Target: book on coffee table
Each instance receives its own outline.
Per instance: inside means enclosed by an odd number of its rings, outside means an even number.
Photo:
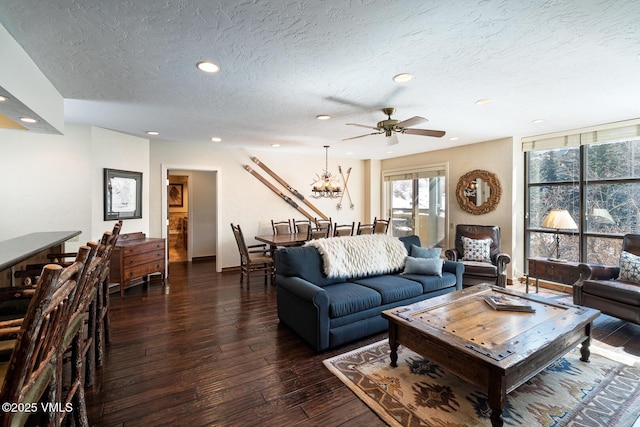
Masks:
[[[513,297],[502,295],[493,294],[485,296],[485,300],[493,309],[501,311],[535,312],[535,309],[531,305],[520,299]]]

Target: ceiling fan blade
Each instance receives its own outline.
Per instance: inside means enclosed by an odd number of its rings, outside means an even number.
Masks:
[[[378,128],[377,127],[373,127],[369,125],[365,125],[354,123],[346,123],[346,125],[355,126],[361,127],[369,129],[378,130]]]
[[[390,145],[395,145],[399,143],[399,141],[395,132],[393,132],[391,136],[387,138],[387,145],[392,146]]]
[[[413,117],[397,123],[396,126],[399,127],[403,128],[410,127],[420,124],[425,123],[428,121],[427,119],[419,116],[415,116]]]
[[[342,141],[344,141],[356,139],[368,136],[381,134],[383,132],[373,132],[375,133],[366,134],[353,137],[342,139]]]
[[[422,129],[404,129],[400,132],[410,134],[426,136],[435,137],[441,137],[445,135],[445,131],[434,130]]]

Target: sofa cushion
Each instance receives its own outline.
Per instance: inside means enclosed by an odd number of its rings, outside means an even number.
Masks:
[[[456,274],[444,272],[441,277],[439,276],[431,276],[410,274],[406,274],[401,277],[418,283],[421,285],[423,293],[427,293],[456,286]]]
[[[489,238],[485,239],[472,239],[462,235],[461,239],[463,244],[463,259],[467,261],[490,261],[490,252],[491,244],[493,240]]]
[[[442,248],[436,247],[429,248],[425,248],[412,244],[411,246],[411,250],[409,253],[411,257],[422,258],[440,258]]]
[[[404,270],[402,274],[412,274],[433,275],[442,276],[442,271],[444,260],[439,258],[424,258],[406,257]]]
[[[628,281],[640,284],[640,256],[638,256],[629,252],[622,251],[620,257],[619,265],[620,269],[619,279],[621,280]]]
[[[640,284],[637,284],[629,282],[623,282],[612,280],[584,280],[582,287],[582,293],[597,296],[607,300],[617,301],[624,304],[640,307]]]
[[[316,248],[312,247],[284,247],[276,250],[275,256],[276,264],[276,273],[285,276],[297,276],[314,284],[321,287],[336,283],[344,282],[344,279],[338,278],[329,278],[323,274],[323,262],[322,257]]]
[[[414,245],[420,247],[421,243],[418,235],[411,235],[407,236],[399,237],[399,240],[404,244],[408,254],[412,253],[411,252],[412,245]]]
[[[489,277],[495,278],[498,273],[497,266],[494,265],[488,262],[470,261],[462,261],[465,267],[464,274],[469,275]]]
[[[408,280],[400,276],[394,275],[381,275],[363,278],[353,279],[353,282],[374,290],[381,295],[382,304],[386,304],[414,297],[422,294],[423,290],[422,286],[414,281]]]
[[[329,297],[329,317],[333,318],[344,316],[382,305],[382,298],[380,293],[368,287],[349,282],[344,282],[323,287]]]

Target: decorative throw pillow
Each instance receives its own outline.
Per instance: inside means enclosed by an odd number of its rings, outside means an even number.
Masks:
[[[640,256],[635,255],[629,252],[623,251],[620,256],[619,264],[620,268],[619,279],[637,283],[640,283]]]
[[[490,247],[493,240],[489,238],[487,239],[472,239],[462,235],[461,239],[463,243],[463,260],[470,261],[490,261]]]
[[[411,274],[434,275],[442,277],[442,271],[444,260],[439,258],[417,258],[408,256],[405,260],[405,266],[403,274]]]
[[[427,248],[422,247],[412,244],[410,254],[411,257],[420,258],[440,258],[442,248],[437,247]]]

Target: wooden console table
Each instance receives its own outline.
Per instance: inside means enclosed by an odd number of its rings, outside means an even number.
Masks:
[[[154,273],[160,273],[164,283],[165,275],[165,238],[146,238],[145,234],[141,232],[136,233],[121,234],[118,239],[117,243],[112,252],[110,263],[110,282],[118,282],[120,285],[120,295],[123,296],[125,288],[133,279],[142,278],[146,284],[148,275]]]
[[[533,257],[528,259],[528,272],[526,276],[526,291],[528,294],[529,282],[529,277],[535,278],[536,294],[539,290],[539,279],[546,280],[562,284],[573,285],[579,279],[580,275],[578,268],[579,263],[575,262],[558,260],[551,260],[547,258],[539,257]]]

